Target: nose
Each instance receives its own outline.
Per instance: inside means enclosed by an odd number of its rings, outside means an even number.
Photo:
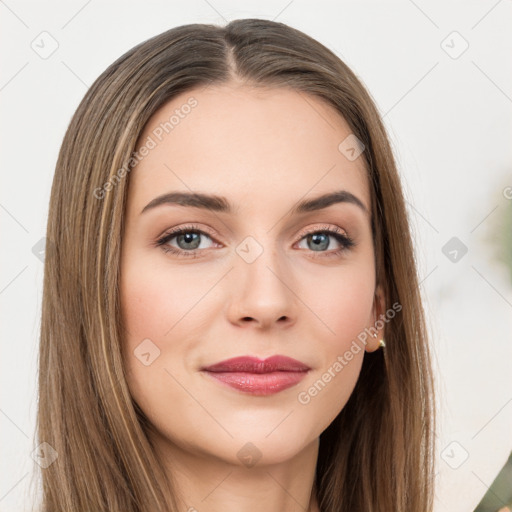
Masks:
[[[268,329],[275,326],[288,327],[296,323],[299,300],[293,290],[294,286],[292,274],[282,256],[275,250],[265,250],[253,261],[249,264],[243,257],[235,256],[235,267],[229,276],[230,297],[228,307],[228,317],[232,323],[245,328],[253,325],[261,330]]]

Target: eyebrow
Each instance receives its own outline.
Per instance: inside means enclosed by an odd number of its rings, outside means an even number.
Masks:
[[[162,205],[176,205],[210,210],[216,212],[231,214],[235,211],[229,202],[225,197],[200,193],[180,192],[170,192],[157,197],[148,203],[141,212],[141,214],[149,210]],[[345,190],[341,190],[324,194],[312,199],[303,200],[296,204],[291,211],[292,215],[321,210],[337,203],[347,203],[355,205],[368,215],[368,210],[362,201],[355,195]]]

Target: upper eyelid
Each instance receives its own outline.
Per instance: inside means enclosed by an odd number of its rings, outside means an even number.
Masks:
[[[202,228],[195,227],[191,226],[184,226],[180,227],[174,228],[167,230],[161,235],[157,237],[157,240],[161,240],[167,238],[173,238],[177,236],[183,232],[197,232],[201,234],[205,235],[213,239],[217,236]]]

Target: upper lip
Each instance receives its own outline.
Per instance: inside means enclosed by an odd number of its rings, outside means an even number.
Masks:
[[[311,369],[307,365],[295,359],[286,356],[276,355],[263,360],[256,357],[248,356],[242,356],[233,358],[202,368],[202,370],[212,372],[240,372],[261,374],[279,371],[298,372],[303,372]]]

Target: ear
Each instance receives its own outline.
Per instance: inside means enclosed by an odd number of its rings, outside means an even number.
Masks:
[[[380,340],[384,338],[385,322],[381,320],[381,314],[383,317],[386,310],[386,307],[383,290],[381,285],[378,285],[375,292],[374,301],[370,322],[371,327],[370,332],[376,336],[370,335],[365,350],[368,352],[372,352],[380,348]]]

